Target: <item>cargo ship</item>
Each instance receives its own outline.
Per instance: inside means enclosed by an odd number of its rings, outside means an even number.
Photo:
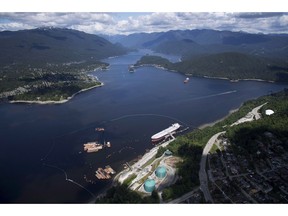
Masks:
[[[152,142],[158,142],[168,137],[181,127],[181,125],[177,123],[172,124],[169,128],[163,130],[158,133],[153,135],[151,138]]]

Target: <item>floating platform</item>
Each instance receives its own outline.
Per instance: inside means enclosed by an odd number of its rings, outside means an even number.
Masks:
[[[85,144],[83,144],[84,148],[84,152],[85,151],[88,153],[97,152],[102,149],[103,149],[103,145],[100,144],[95,142],[89,142]]]
[[[105,131],[105,129],[103,128],[95,128],[95,131]]]
[[[112,167],[108,165],[104,167],[106,168],[105,169],[101,168],[101,167],[97,169],[95,176],[99,179],[101,180],[104,179],[109,179],[112,177],[110,176],[117,173],[111,168]]]

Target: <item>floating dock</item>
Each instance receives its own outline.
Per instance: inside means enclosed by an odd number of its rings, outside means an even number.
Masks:
[[[84,151],[88,152],[86,153],[98,152],[98,151],[108,147],[109,148],[111,147],[111,143],[104,140],[104,144],[102,144],[95,142],[90,142],[83,144],[84,148]],[[106,130],[103,128],[98,127],[94,129],[96,130],[94,131],[102,132]]]
[[[95,176],[100,180],[105,179],[109,179],[112,177],[110,176],[116,173],[111,167],[112,166],[107,165],[106,167],[105,165],[105,169],[101,168],[101,167],[97,169]]]
[[[103,149],[103,145],[100,144],[95,142],[89,142],[85,144],[83,144],[84,148],[84,152],[85,151],[88,153],[94,152],[98,152],[99,150]]]

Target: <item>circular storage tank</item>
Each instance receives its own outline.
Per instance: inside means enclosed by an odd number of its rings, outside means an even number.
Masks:
[[[147,179],[144,184],[144,188],[146,192],[152,192],[155,188],[155,180],[151,179]]]
[[[167,172],[165,167],[158,167],[155,172],[156,176],[159,178],[164,178],[165,177]]]

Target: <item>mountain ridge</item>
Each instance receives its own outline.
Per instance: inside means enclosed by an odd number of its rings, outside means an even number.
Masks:
[[[0,62],[2,65],[11,62],[11,58],[14,62],[32,63],[28,61],[38,61],[41,63],[54,63],[56,62],[61,63],[69,61],[78,61],[90,59],[94,59],[98,60],[112,56],[120,55],[126,53],[127,49],[118,45],[113,44],[107,40],[99,36],[75,30],[58,28],[37,28],[37,29],[14,31],[16,32],[8,31],[0,32],[0,47],[5,53],[5,55],[1,55]]]
[[[145,48],[151,49],[157,52],[168,54],[180,55],[185,58],[204,54],[209,54],[223,52],[238,52],[266,57],[284,59],[288,54],[288,34],[256,34],[244,32],[223,31],[207,29],[195,29],[193,30],[171,30],[166,32],[148,33],[137,33],[126,36],[117,36],[111,37],[113,42],[121,43],[123,46],[140,49]],[[188,40],[195,42],[198,46],[196,52],[191,45]],[[183,46],[181,50],[179,50],[179,46]],[[170,45],[174,43],[174,46]]]
[[[8,31],[0,32],[0,48],[2,52],[0,56],[0,100],[33,101],[45,102],[49,101],[56,102],[67,100],[78,92],[98,86],[102,86],[102,83],[95,78],[88,75],[87,72],[100,68],[105,69],[109,64],[101,62],[101,59],[126,54],[129,50],[121,46],[113,44],[107,40],[99,36],[75,30],[49,27],[45,27],[36,29],[15,31],[16,32]]]

